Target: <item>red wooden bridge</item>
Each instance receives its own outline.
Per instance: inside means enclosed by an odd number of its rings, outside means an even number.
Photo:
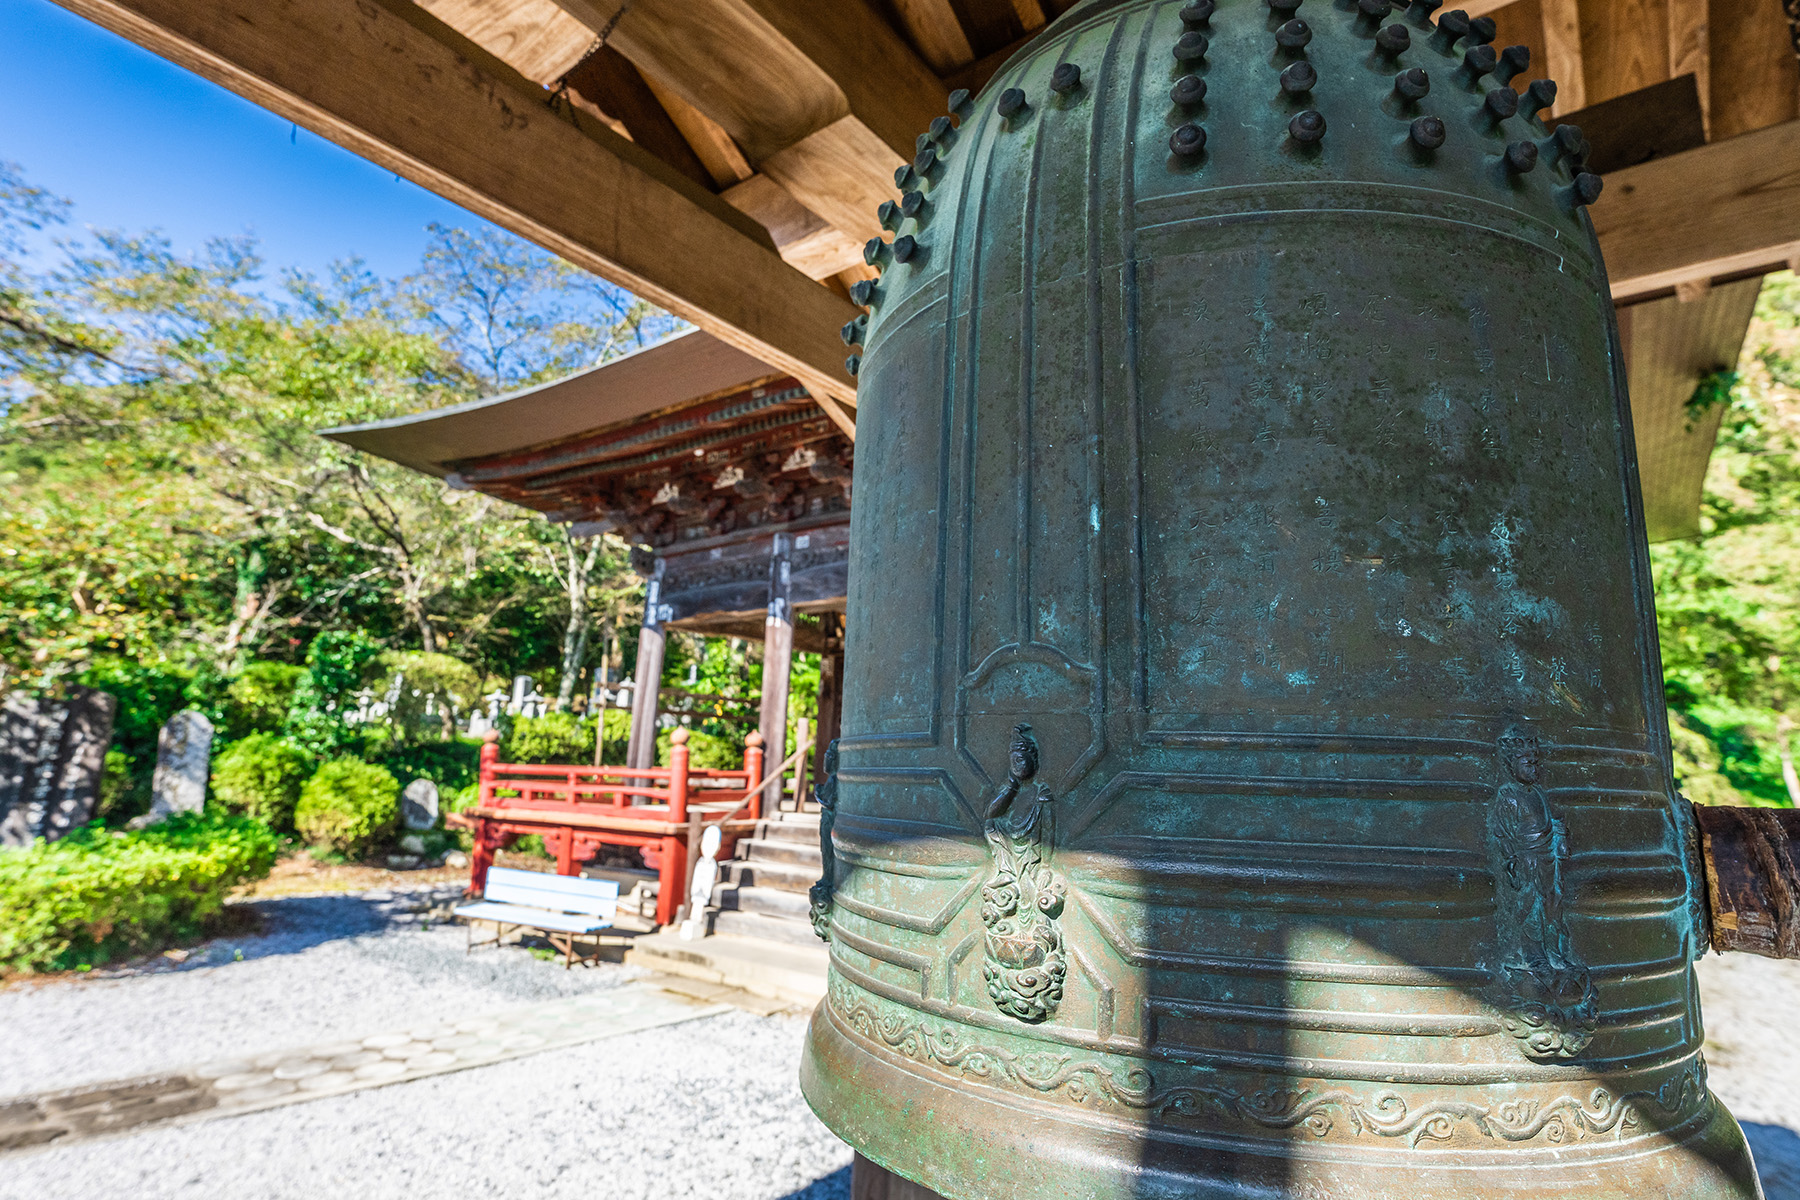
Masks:
[[[757,732],[748,736],[742,769],[692,769],[686,729],[674,733],[668,768],[499,763],[498,734],[490,733],[480,755],[479,795],[476,807],[447,816],[445,823],[472,830],[474,837],[470,891],[482,892],[495,852],[528,835],[539,835],[556,860],[558,875],[572,875],[605,844],[638,848],[659,877],[657,924],[671,924],[681,904],[703,827],[717,823],[722,835],[721,859],[729,857],[738,838],[752,832],[763,812],[763,741]]]

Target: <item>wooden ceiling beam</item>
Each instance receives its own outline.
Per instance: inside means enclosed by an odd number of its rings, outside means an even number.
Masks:
[[[1615,301],[1661,291],[1683,284],[1774,267],[1800,252],[1800,119],[1609,173],[1603,194],[1590,211],[1608,269]]]
[[[1781,5],[1774,0],[1709,0],[1708,37],[1710,56],[1720,63],[1721,69],[1710,73],[1707,90],[1707,107],[1710,135],[1715,142],[1800,117],[1800,72]]]
[[[1584,71],[1584,103],[1590,106],[1647,88],[1669,79],[1671,19],[1668,0],[1587,0],[1579,6],[1579,32]]]
[[[1545,57],[1543,68],[1546,76],[1557,84],[1558,91],[1552,114],[1557,115],[1578,110],[1588,105],[1580,14],[1577,0],[1541,0]]]
[[[550,0],[414,0],[420,7],[533,82],[549,87],[579,61],[593,40],[589,31]]]
[[[595,31],[612,29],[608,39],[657,85],[671,90],[721,126],[743,150],[751,166],[774,177],[804,205],[859,241],[877,233],[874,206],[893,195],[892,175],[897,166],[913,156],[915,139],[943,109],[947,89],[929,65],[862,0],[633,0],[619,16],[619,0],[557,0],[570,14]]]
[[[610,46],[599,46],[563,77],[569,89],[624,126],[631,140],[709,191],[715,185],[712,175],[634,66]]]
[[[806,384],[814,393],[854,403],[854,383],[845,371],[837,329],[859,310],[780,260],[760,225],[582,112],[553,114],[539,89],[407,0],[388,0],[395,8],[362,0],[62,0],[64,7],[404,177],[673,312]]]
[[[941,76],[974,60],[976,55],[970,40],[949,0],[892,0],[895,15],[910,40],[928,65]]]

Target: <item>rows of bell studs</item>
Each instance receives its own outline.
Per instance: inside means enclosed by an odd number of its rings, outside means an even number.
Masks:
[[[1449,55],[1463,42],[1462,61],[1453,73],[1459,83],[1473,87],[1490,74],[1499,85],[1484,94],[1481,111],[1493,127],[1518,113],[1530,118],[1554,104],[1556,84],[1542,78],[1531,83],[1522,97],[1509,83],[1529,67],[1529,49],[1521,44],[1496,52],[1490,44],[1498,34],[1494,20],[1454,10],[1432,20],[1444,0],[1412,0],[1404,15],[1418,27],[1430,30],[1430,45]],[[970,92],[960,88],[948,97],[948,116],[938,116],[918,139],[915,159],[895,172],[901,200],[884,202],[877,212],[882,228],[896,233],[902,220],[919,218],[928,200],[915,184],[928,181],[955,118],[966,120],[973,110]],[[1542,144],[1525,138],[1508,143],[1502,157],[1507,172],[1522,176],[1537,167],[1541,152],[1561,161],[1572,180],[1567,195],[1574,205],[1591,205],[1601,192],[1602,178],[1581,168],[1589,147],[1578,127],[1560,123]],[[1204,63],[1209,48],[1208,29],[1217,0],[1193,0],[1180,11],[1184,29],[1172,53],[1187,72],[1174,82],[1170,98],[1178,113],[1189,114],[1206,99],[1207,81],[1192,71]],[[1282,22],[1274,32],[1276,46],[1292,60],[1279,73],[1282,93],[1297,98],[1309,95],[1318,82],[1317,69],[1303,56],[1313,32],[1296,14],[1303,0],[1264,0]],[[878,236],[864,245],[865,262],[879,269],[887,259],[904,264],[921,250],[914,235],[898,235],[891,243]],[[1423,114],[1410,121],[1407,142],[1421,153],[1440,149],[1449,134],[1442,118]],[[1176,160],[1195,160],[1204,152],[1207,133],[1200,123],[1185,119],[1172,133],[1168,146]],[[1421,66],[1402,69],[1393,77],[1393,93],[1406,105],[1415,106],[1429,94],[1432,80]],[[1374,33],[1375,53],[1392,65],[1412,44],[1412,34],[1405,25],[1394,22]],[[1323,114],[1308,108],[1290,119],[1287,136],[1303,147],[1321,142],[1327,130]],[[1077,64],[1062,62],[1053,71],[1049,89],[1065,96],[1081,87],[1081,71]],[[1009,122],[1031,106],[1025,91],[1015,87],[1004,90],[997,100],[997,112]],[[1357,20],[1377,24],[1391,13],[1392,0],[1356,0]],[[850,288],[850,298],[860,307],[870,306],[878,290],[876,280],[861,280]],[[846,346],[859,345],[867,330],[866,312],[845,325],[840,333]],[[857,375],[861,357],[853,354],[845,362],[850,374]]]

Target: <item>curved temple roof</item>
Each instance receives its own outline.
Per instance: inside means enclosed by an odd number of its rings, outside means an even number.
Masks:
[[[555,382],[458,405],[375,422],[322,430],[321,435],[433,476],[446,477],[454,468],[447,464],[511,452],[597,430],[782,374],[704,331],[696,330],[676,335],[625,356]]]

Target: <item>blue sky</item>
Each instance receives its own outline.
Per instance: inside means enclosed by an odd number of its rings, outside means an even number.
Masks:
[[[179,250],[192,250],[214,235],[254,234],[261,244],[272,280],[283,266],[318,271],[333,260],[357,253],[380,275],[397,276],[414,269],[424,244],[427,222],[477,227],[481,219],[218,87],[44,0],[0,0],[0,159],[20,164],[28,180],[74,202],[70,223],[59,236],[81,233],[84,227],[141,231],[159,228]]]

